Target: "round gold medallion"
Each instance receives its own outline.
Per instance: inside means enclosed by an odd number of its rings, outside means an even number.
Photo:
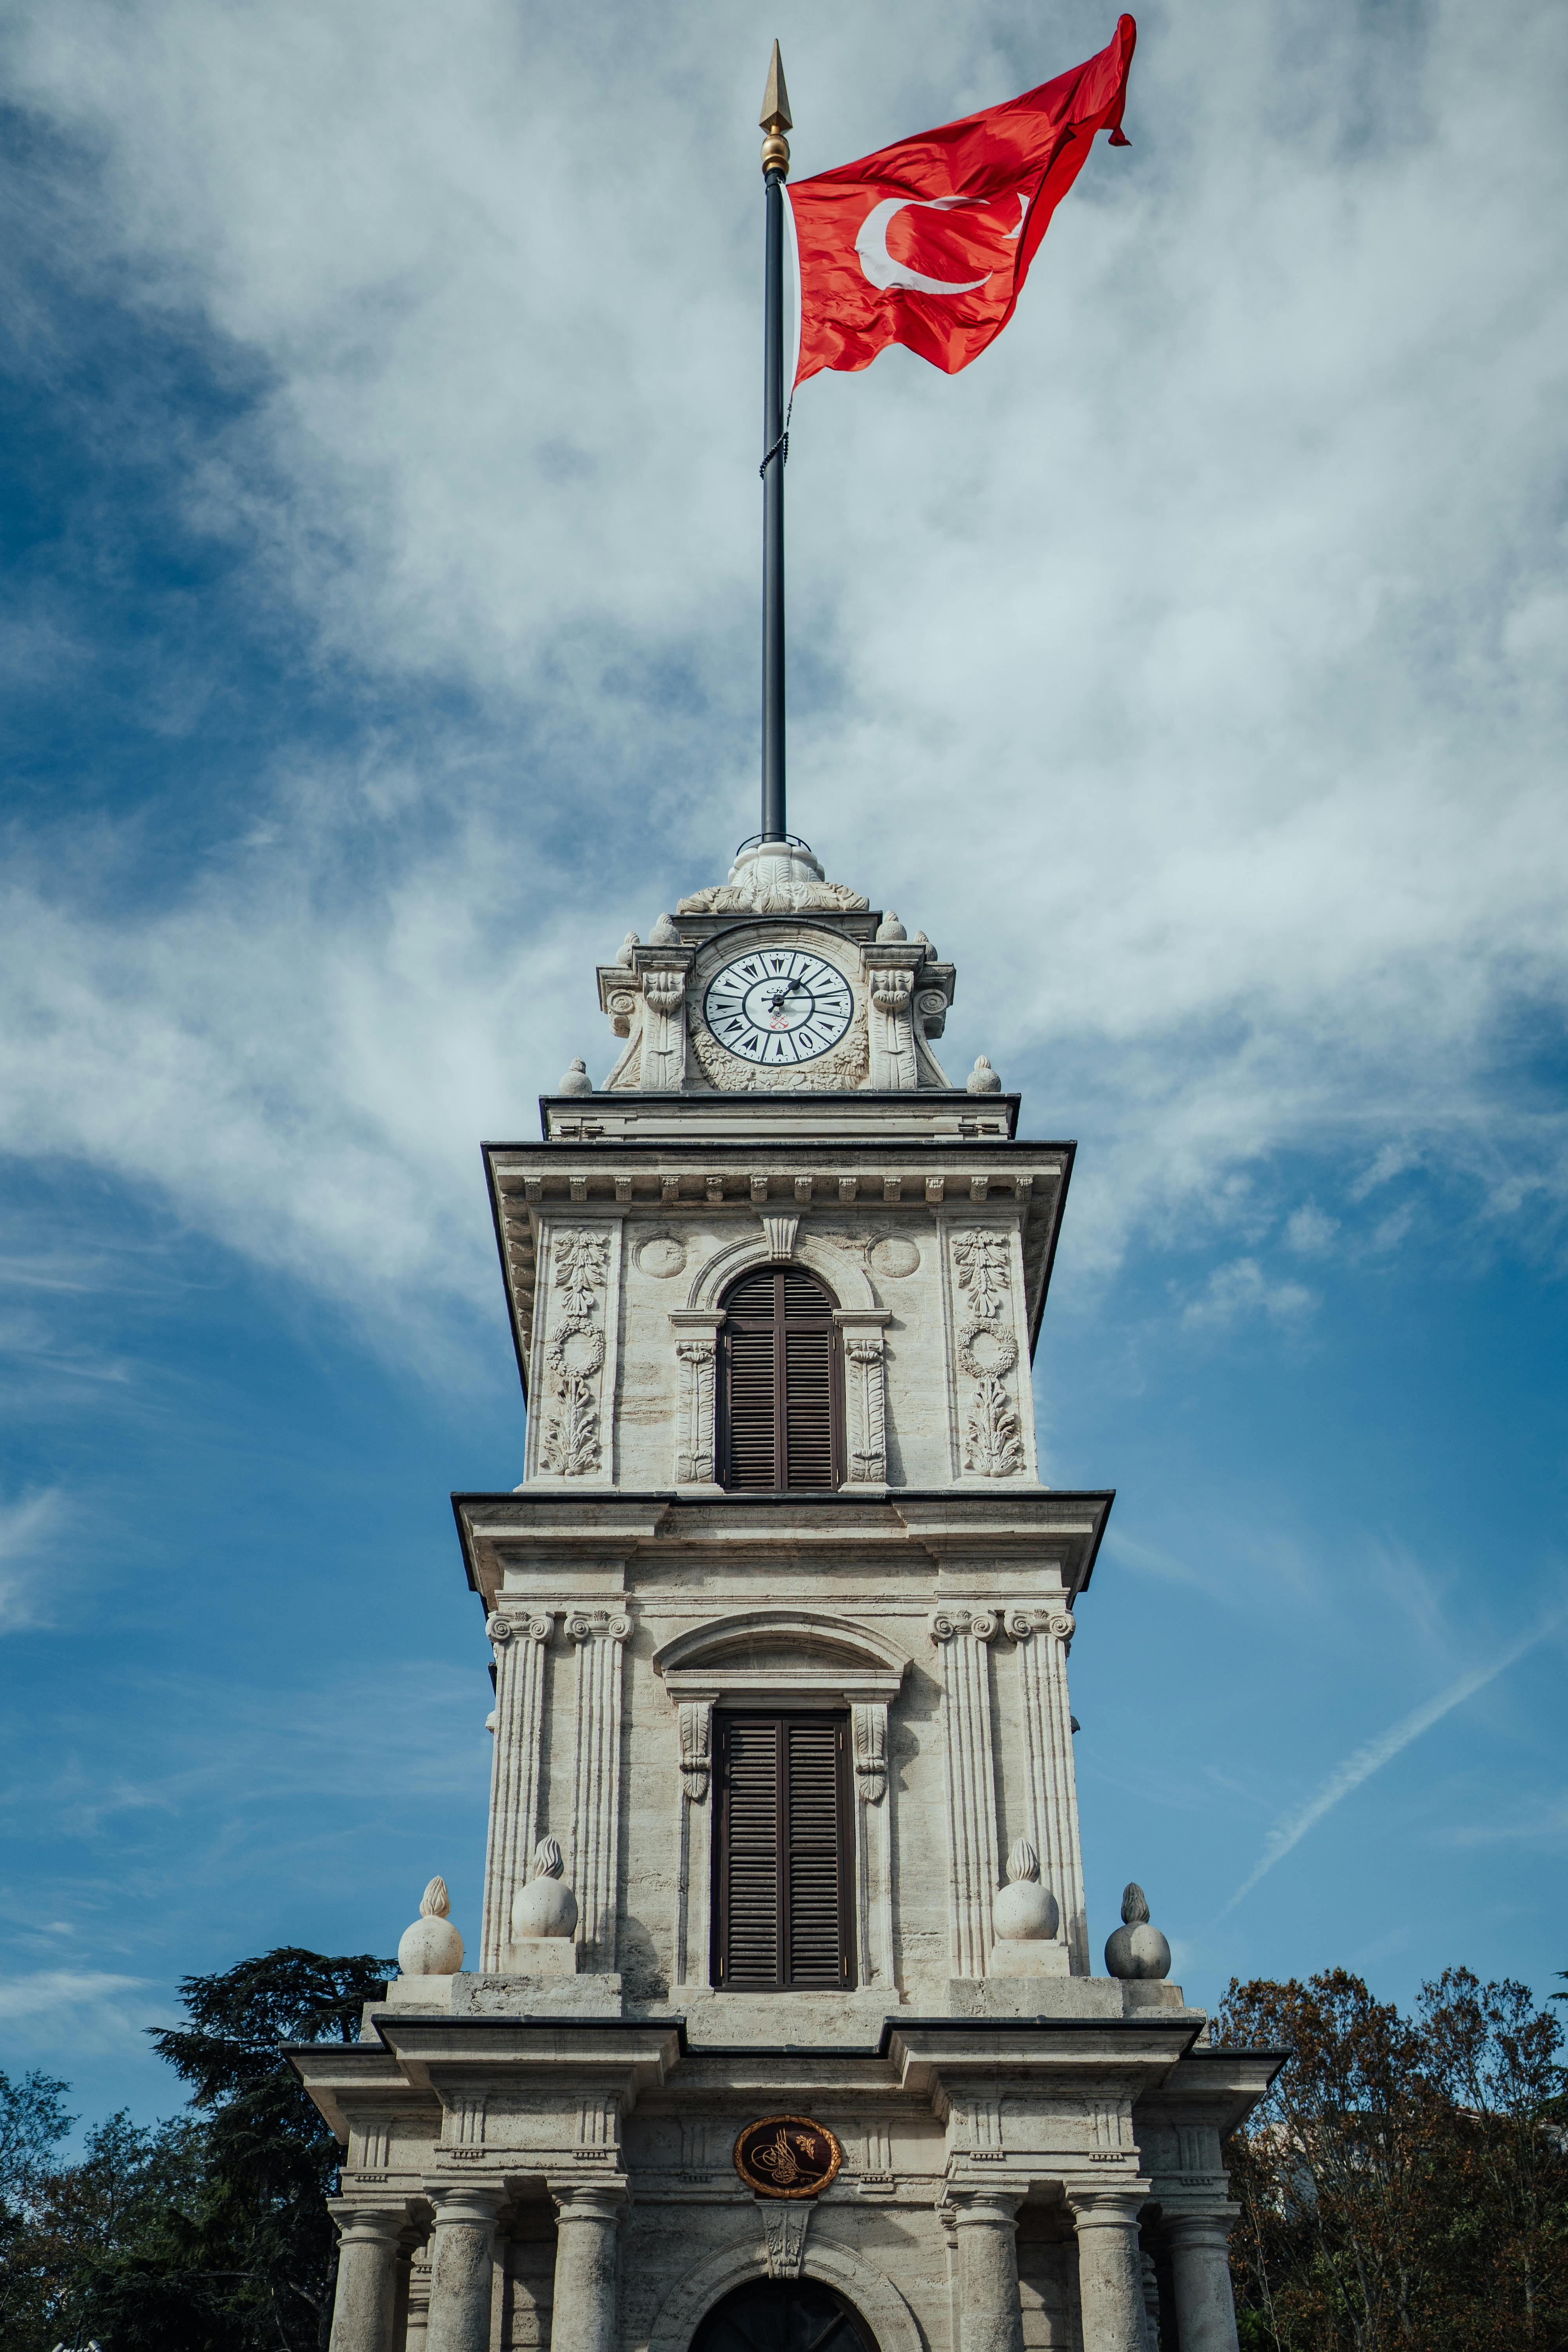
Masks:
[[[791,2115],[766,2117],[746,2127],[737,2138],[732,2157],[741,2179],[757,2194],[776,2198],[816,2197],[834,2180],[842,2161],[842,2150],[834,2134],[814,2120]]]

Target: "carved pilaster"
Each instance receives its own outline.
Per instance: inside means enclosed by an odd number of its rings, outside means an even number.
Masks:
[[[857,1802],[855,1809],[856,1922],[858,1943],[858,1981],[862,1989],[891,1979],[891,1827],[886,1797],[888,1776],[888,1707],[885,1701],[856,1702],[851,1706],[851,1741]]]
[[[868,948],[869,1084],[875,1089],[912,1090],[920,1082],[911,1005],[919,949],[905,949],[900,946]]]
[[[630,1618],[599,1608],[576,1610],[567,1616],[564,1631],[577,1651],[573,1804],[573,1886],[579,1904],[579,1938],[584,1972],[611,1973],[616,1966],[620,1754],[624,1643],[631,1629]]]
[[[837,1309],[833,1318],[840,1331],[844,1353],[847,1484],[885,1485],[887,1477],[885,1326],[892,1319],[889,1309]]]
[[[1057,1898],[1060,1915],[1059,1936],[1068,1948],[1072,1974],[1090,1974],[1066,1663],[1075,1622],[1065,1609],[1008,1610],[1005,1629],[1016,1643],[1029,1796],[1031,1836],[1040,1856],[1042,1879]]]
[[[955,1978],[974,1979],[984,1977],[993,1938],[992,1909],[997,1865],[994,1780],[987,1646],[999,1630],[994,1614],[975,1609],[948,1607],[931,1615],[930,1633],[942,1655],[950,1874],[950,1953]]]
[[[672,1942],[672,1989],[706,1984],[708,1977],[712,1830],[708,1806],[710,1786],[712,1698],[682,1701],[678,1707],[680,1777],[677,1832],[677,1876]]]
[[[674,1478],[677,1486],[716,1485],[716,1392],[719,1331],[725,1318],[721,1310],[675,1309],[668,1316],[677,1335],[676,1353],[678,1380]]]
[[[553,1613],[536,1611],[514,1616],[499,1610],[487,1624],[497,1664],[496,1727],[481,1933],[481,1969],[498,1972],[502,1967],[502,1948],[509,1939],[512,1896],[525,1880],[527,1861],[536,1844],[547,1648],[556,1622]]]
[[[531,1475],[603,1479],[610,1475],[611,1434],[604,1394],[608,1337],[615,1329],[615,1307],[618,1297],[619,1225],[562,1221],[551,1223],[547,1243],[548,1278],[541,1281],[536,1314],[540,1413],[531,1416]]]
[[[1020,1346],[1015,1318],[1016,1233],[1008,1225],[999,1223],[947,1227],[947,1285],[956,1400],[955,1442],[963,1476],[995,1479],[1028,1475],[1032,1459],[1031,1434],[1026,1426],[1026,1377],[1020,1365]]]
[[[660,967],[641,971],[640,979],[645,1008],[639,1084],[643,1090],[673,1093],[683,1089],[686,1073],[687,1031],[684,1004],[689,954]]]

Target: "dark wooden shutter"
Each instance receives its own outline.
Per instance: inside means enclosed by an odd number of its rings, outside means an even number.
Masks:
[[[837,1990],[853,1987],[852,1836],[847,1717],[788,1712],[776,1715],[721,1715],[715,1720],[717,1778],[713,1981],[732,1990]]]
[[[724,1485],[738,1491],[827,1490],[837,1486],[840,1451],[837,1342],[831,1299],[822,1286],[798,1267],[783,1267],[744,1276],[725,1297]]]

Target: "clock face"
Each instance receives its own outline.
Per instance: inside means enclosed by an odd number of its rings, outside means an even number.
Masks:
[[[819,1056],[844,1038],[852,1019],[853,1003],[849,983],[835,965],[805,950],[782,949],[755,950],[725,965],[708,984],[703,1011],[711,1033],[729,1052],[755,1065],[802,1065]]]

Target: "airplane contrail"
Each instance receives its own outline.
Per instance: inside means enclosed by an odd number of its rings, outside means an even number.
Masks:
[[[1502,1674],[1560,1623],[1564,1612],[1560,1611],[1548,1621],[1520,1638],[1491,1662],[1472,1670],[1362,1747],[1342,1762],[1308,1802],[1276,1824],[1267,1837],[1263,1853],[1251,1873],[1222,1908],[1221,1917],[1238,1905],[1269,1870],[1287,1854],[1338,1803],[1447,1714]]]

